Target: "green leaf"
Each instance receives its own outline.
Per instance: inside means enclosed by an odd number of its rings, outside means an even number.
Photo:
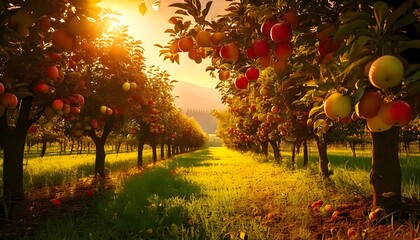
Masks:
[[[365,90],[365,88],[358,88],[354,94],[354,102],[357,103],[358,103],[364,94]]]
[[[352,62],[343,70],[341,74],[344,75],[348,75],[354,68],[358,67],[363,66],[372,59],[372,56],[368,55],[357,60]]]
[[[371,37],[362,35],[362,36],[357,37],[357,39],[352,43],[351,48],[349,54],[349,60],[352,61],[358,57],[361,51],[370,40],[371,42],[372,38]]]
[[[413,82],[419,81],[420,79],[420,68],[419,70],[415,72],[415,73],[404,80],[404,83],[408,83],[409,84]]]
[[[350,22],[339,26],[339,27],[336,33],[335,34],[334,39],[336,39],[341,36],[347,37],[347,36],[356,34],[356,31],[359,29],[367,28],[368,27],[368,23],[366,21],[362,20],[357,20]]]
[[[420,48],[420,40],[412,40],[410,41],[400,41],[397,46],[397,52],[400,53],[408,49],[415,48]]]
[[[316,113],[322,110],[323,106],[324,105],[321,105],[319,106],[314,107],[309,111],[308,118],[310,118]]]
[[[388,16],[390,14],[390,10],[388,6],[385,2],[381,1],[377,1],[379,2],[375,2],[373,7],[375,19],[376,19],[377,25],[380,28],[378,29],[383,29],[384,21]]]
[[[413,1],[411,0],[405,0],[407,1],[403,1],[401,5],[395,10],[391,13],[390,13],[386,19],[386,23],[388,26],[393,24],[393,23],[407,12],[413,7]]]
[[[389,27],[390,31],[393,32],[403,28],[404,27],[413,24],[417,21],[416,17],[412,14],[410,14],[398,20],[393,24]]]
[[[202,11],[202,13],[204,19],[207,15],[210,9],[213,2],[214,1],[211,1],[207,2],[205,9]]]

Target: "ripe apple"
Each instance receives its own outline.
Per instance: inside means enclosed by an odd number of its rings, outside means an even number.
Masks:
[[[283,22],[284,22],[288,24],[293,28],[294,28],[298,27],[300,23],[300,19],[298,13],[294,10],[290,10],[284,14],[282,18]]]
[[[128,92],[129,91],[131,87],[129,82],[126,82],[122,84],[122,90],[126,92]]]
[[[204,47],[209,47],[211,44],[211,34],[210,32],[205,30],[202,30],[198,32],[196,36],[196,41],[199,46]]]
[[[388,130],[393,126],[385,123],[382,119],[378,113],[378,115],[372,118],[370,118],[366,120],[367,126],[370,132],[383,132]]]
[[[262,86],[264,87],[261,87],[259,93],[263,96],[268,96],[269,92],[268,88],[266,86]]]
[[[48,54],[48,55],[51,61],[57,61],[61,59],[61,55],[57,53],[52,53]]]
[[[380,115],[379,116],[385,124],[397,126],[405,126],[409,124],[411,120],[412,116],[412,109],[410,105],[406,102],[404,101],[392,101],[390,102],[385,103],[380,107],[378,115]]]
[[[236,43],[232,42],[227,44],[226,44],[221,47],[220,50],[219,54],[220,56],[221,57],[227,61],[234,62],[239,59],[239,49]]]
[[[90,197],[92,197],[94,195],[94,191],[91,189],[87,189],[86,191],[85,189],[85,194]]]
[[[99,125],[97,120],[96,119],[92,119],[91,122],[91,127],[94,129],[98,128]]]
[[[63,109],[64,103],[61,99],[57,99],[53,100],[51,107],[56,111],[59,111]]]
[[[188,57],[192,60],[194,60],[198,58],[198,54],[197,50],[193,49],[193,50],[188,51]]]
[[[290,42],[283,42],[277,44],[275,49],[274,54],[277,59],[287,59],[292,56],[293,50],[293,44]]]
[[[71,107],[71,113],[74,114],[80,114],[81,110],[79,107],[73,107],[75,106]]]
[[[274,19],[270,19],[266,21],[261,25],[260,29],[261,33],[267,37],[270,37],[270,33],[271,29],[272,28],[275,23],[276,25],[277,21]]]
[[[51,204],[55,206],[59,206],[61,203],[62,202],[58,199],[52,199],[51,202]]]
[[[50,88],[47,84],[43,83],[38,83],[34,85],[33,90],[34,92],[39,93],[48,93],[50,89]]]
[[[259,62],[262,68],[266,68],[270,66],[271,64],[271,58],[270,54],[268,54],[264,56],[258,58],[258,62]]]
[[[224,81],[228,79],[229,79],[230,75],[230,71],[228,70],[219,70],[219,80]]]
[[[15,94],[6,92],[0,96],[0,101],[1,105],[5,106],[6,107],[16,107],[18,104],[18,100]]]
[[[45,71],[45,75],[49,78],[53,80],[56,80],[59,76],[59,71],[57,67],[55,66],[49,66],[47,67],[46,67]]]
[[[341,94],[342,93],[335,92],[328,96],[324,103],[324,111],[328,118],[332,119],[343,118],[344,118],[350,115],[351,111],[351,99],[349,96]]]
[[[380,93],[375,91],[369,91],[364,93],[364,94],[360,100],[355,106],[355,111],[358,117],[364,119],[372,118],[376,116],[378,114],[379,110],[383,104],[383,99]]]
[[[212,34],[210,39],[212,44],[217,46],[225,37],[225,33],[221,32],[216,32]]]
[[[275,114],[279,112],[279,107],[275,105],[273,107],[272,105],[271,112]]]
[[[130,82],[130,89],[134,90],[135,89],[137,88],[137,83],[133,82]]]
[[[280,22],[273,25],[270,31],[270,36],[273,41],[277,43],[284,42],[290,42],[292,38],[292,29],[290,25],[284,22]]]
[[[113,110],[111,108],[107,107],[106,112],[107,115],[112,115],[113,114]]]
[[[250,47],[246,49],[246,55],[248,59],[253,59],[257,58],[257,57],[253,49],[253,47]]]
[[[376,59],[371,65],[369,71],[369,80],[371,84],[377,88],[382,89],[387,89],[399,85],[402,81],[404,74],[404,67],[401,61],[397,57],[390,55],[385,55]]]
[[[351,237],[356,236],[357,233],[355,228],[354,227],[350,227],[352,228],[348,229],[347,234],[347,236],[351,238]]]
[[[327,212],[332,213],[334,208],[333,207],[331,204],[326,204],[324,207],[324,208]]]
[[[253,81],[258,79],[259,75],[259,71],[258,69],[254,67],[251,67],[246,70],[245,75],[249,81]]]
[[[52,34],[52,43],[56,50],[57,49],[58,51],[62,51],[66,52],[71,50],[73,45],[73,38],[72,34],[63,29],[56,29]]]
[[[252,46],[254,54],[258,57],[261,57],[269,55],[270,51],[269,43],[264,39],[259,39],[255,41],[254,41]]]
[[[183,52],[187,52],[191,50],[193,50],[194,46],[194,41],[192,37],[184,37],[180,39],[178,43],[178,48]]]
[[[246,76],[243,76],[236,78],[235,83],[236,88],[240,89],[244,89],[247,88],[248,84],[248,80]]]
[[[289,68],[288,64],[287,63],[287,59],[276,59],[275,63],[274,61],[274,66],[273,66],[275,71],[278,73],[282,73],[288,70]]]
[[[3,83],[1,81],[0,84],[0,95],[4,93],[5,92],[5,88]]]

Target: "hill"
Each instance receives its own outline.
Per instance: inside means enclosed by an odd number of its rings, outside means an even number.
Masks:
[[[204,87],[199,86],[191,83],[183,82],[178,82],[174,84],[174,89],[172,93],[175,97],[175,105],[183,110],[190,109],[198,110],[211,111],[212,109],[216,109],[220,110],[225,108],[226,106],[221,103],[221,96],[218,90],[210,88]]]

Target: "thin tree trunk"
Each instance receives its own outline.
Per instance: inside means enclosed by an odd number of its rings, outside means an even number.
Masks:
[[[269,140],[270,144],[272,147],[275,161],[278,163],[280,163],[281,159],[281,156],[279,146],[276,141],[272,140]]]
[[[328,167],[329,162],[327,152],[327,143],[324,136],[319,137],[318,135],[315,135],[315,138],[317,145],[319,157],[319,167],[320,173],[323,178],[329,178],[330,174]]]
[[[372,165],[370,179],[373,189],[373,207],[382,207],[388,215],[401,209],[401,168],[398,154],[399,148],[399,128],[394,127],[384,132],[376,133],[371,133],[372,137],[372,148],[373,146]]]
[[[167,145],[167,157],[170,158],[172,157],[171,145],[169,142]]]
[[[296,152],[297,144],[295,140],[292,145],[292,158],[291,160],[292,170],[295,170],[295,166],[296,160],[295,162]]]
[[[268,143],[269,145],[268,141],[262,141],[261,144],[262,151],[265,156],[268,157]]]
[[[160,150],[161,160],[164,160],[165,158],[165,156],[164,151],[165,153],[164,149],[165,145],[163,142],[160,144]]]
[[[303,141],[303,167],[307,167],[308,163],[308,152],[307,139],[306,139],[304,140]]]
[[[45,136],[42,136],[42,147],[40,156],[41,158],[45,156],[47,145],[47,141]]]

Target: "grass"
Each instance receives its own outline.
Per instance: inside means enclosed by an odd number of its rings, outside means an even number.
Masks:
[[[334,239],[346,239],[346,231],[352,225],[361,233],[368,234],[373,239],[408,239],[408,229],[418,235],[415,225],[402,225],[398,228],[377,230],[363,215],[362,211],[367,210],[366,203],[360,200],[360,194],[370,196],[369,173],[364,169],[350,166],[344,163],[344,157],[335,159],[334,154],[330,155],[334,171],[333,182],[323,182],[317,177],[316,164],[311,162],[309,169],[299,169],[291,171],[283,165],[277,165],[261,157],[244,154],[224,148],[210,147],[199,151],[178,156],[170,161],[161,162],[152,168],[145,169],[142,173],[125,180],[120,179],[113,191],[105,191],[90,199],[85,200],[89,207],[87,211],[77,212],[68,211],[56,218],[49,218],[31,234],[22,237],[22,239],[181,239],[243,239],[245,234],[251,239],[313,239],[319,237],[330,237]],[[328,221],[331,213],[322,208],[316,213],[307,206],[318,199],[330,204],[344,213],[335,224]],[[420,197],[418,179],[402,183],[406,194]],[[71,205],[63,201],[62,205],[56,207],[50,206],[50,211],[60,213]],[[414,160],[410,159],[402,166],[412,166],[415,170]],[[330,233],[331,226],[337,229]],[[356,161],[367,161],[362,158]],[[349,206],[356,206],[352,210]]]

